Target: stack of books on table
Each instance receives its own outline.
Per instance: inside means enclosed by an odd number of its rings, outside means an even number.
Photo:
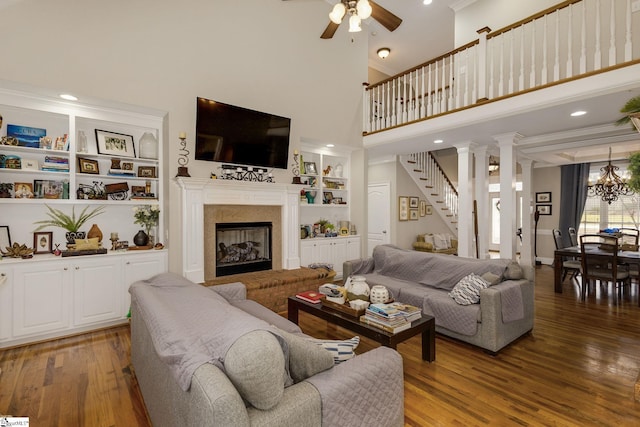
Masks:
[[[377,327],[391,333],[396,333],[410,328],[412,322],[421,318],[421,308],[403,303],[394,302],[385,304],[371,304],[366,310],[364,315],[360,317],[360,321],[371,326]]]
[[[318,291],[305,291],[307,292],[303,292],[296,294],[296,297],[304,301],[309,302],[315,304],[322,302],[322,297],[323,299],[324,295]]]
[[[45,156],[45,160],[41,170],[46,171],[65,172],[69,172],[69,167],[68,158],[56,156]]]

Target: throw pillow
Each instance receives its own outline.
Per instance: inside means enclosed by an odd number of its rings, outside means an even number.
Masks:
[[[447,243],[447,239],[445,235],[441,234],[435,234],[433,235],[434,239],[434,246],[436,250],[444,250],[449,248],[448,244]]]
[[[502,277],[491,272],[486,272],[481,275],[481,276],[484,280],[488,282],[490,286],[496,285],[496,284],[500,283]]]
[[[506,268],[504,274],[505,279],[510,280],[518,280],[524,278],[524,272],[522,268],[516,261],[512,261]]]
[[[450,297],[454,299],[455,302],[461,305],[469,305],[479,303],[480,299],[480,290],[488,288],[489,283],[481,277],[473,273],[472,273],[462,279],[457,283],[449,294]]]
[[[243,398],[257,409],[268,410],[279,403],[284,394],[285,362],[282,348],[276,336],[266,330],[255,330],[245,334],[236,340],[226,353],[224,364],[225,373]]]
[[[359,344],[360,340],[359,336],[356,336],[350,339],[342,341],[340,340],[323,340],[311,338],[310,341],[320,346],[331,353],[335,364],[341,363],[354,357],[355,353],[354,351]]]
[[[303,336],[290,333],[284,331],[280,331],[286,342],[289,348],[289,372],[295,384],[318,373],[331,368],[334,364],[334,360],[333,355],[322,347],[310,341]]]
[[[435,246],[434,239],[434,238],[433,234],[429,233],[428,233],[424,235],[424,240],[426,243],[430,243],[431,245]]]

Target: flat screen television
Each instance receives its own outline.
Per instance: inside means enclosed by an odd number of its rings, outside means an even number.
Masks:
[[[271,168],[288,169],[289,138],[290,132],[290,119],[198,97],[197,102],[195,160],[201,160]]]

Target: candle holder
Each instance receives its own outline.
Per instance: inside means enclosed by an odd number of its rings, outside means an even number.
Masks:
[[[292,165],[292,172],[294,176],[292,182],[292,184],[302,184],[300,176],[299,154],[298,154],[296,150],[293,155],[294,161]]]
[[[187,166],[188,162],[188,156],[190,153],[186,146],[186,136],[179,136],[180,144],[178,160],[178,172],[176,177],[190,177]]]

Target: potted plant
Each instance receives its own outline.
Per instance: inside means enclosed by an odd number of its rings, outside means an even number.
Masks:
[[[630,178],[628,182],[629,187],[637,193],[640,193],[640,152],[632,153],[629,159],[629,163],[628,170],[630,174]]]
[[[10,192],[13,188],[13,184],[11,183],[0,183],[0,198],[11,198],[11,192]]]
[[[620,111],[625,116],[616,121],[616,125],[623,125],[629,123],[631,120],[631,115],[638,113],[640,113],[640,96],[636,96],[636,97],[629,99]],[[640,132],[640,129],[637,130]]]
[[[76,217],[75,210],[75,205],[72,209],[72,215],[70,216],[59,210],[51,207],[49,205],[45,205],[49,211],[47,214],[50,218],[50,219],[38,221],[33,224],[40,224],[34,231],[38,231],[49,226],[62,228],[67,230],[66,237],[68,243],[74,244],[76,238],[83,239],[87,233],[78,231],[87,221],[104,212],[104,206],[98,206],[87,213],[88,205],[81,211],[80,215]]]

